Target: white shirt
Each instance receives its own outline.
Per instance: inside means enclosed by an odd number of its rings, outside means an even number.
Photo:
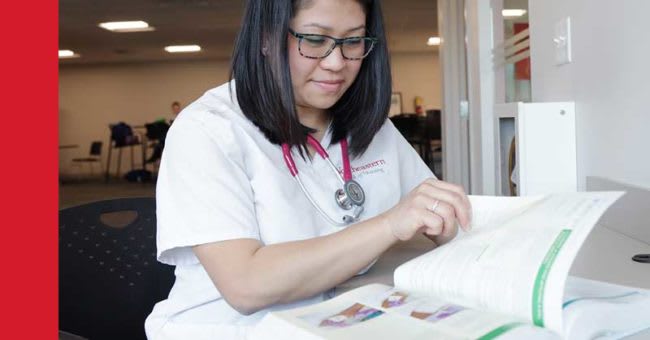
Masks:
[[[310,203],[286,167],[280,146],[270,143],[259,129],[243,115],[236,101],[235,86],[232,82],[232,100],[227,83],[209,91],[181,112],[168,132],[157,183],[157,248],[159,261],[176,266],[176,280],[167,300],[157,303],[144,325],[149,339],[217,339],[244,338],[247,331],[269,311],[290,308],[321,301],[322,296],[287,305],[276,306],[245,317],[227,304],[190,248],[195,245],[232,239],[253,238],[266,245],[312,238],[336,232],[342,229],[328,224]],[[350,159],[353,177],[365,190],[366,198],[361,220],[375,216],[394,206],[402,196],[433,174],[388,119],[362,156]],[[322,158],[315,156],[312,161],[301,159],[294,147],[292,154],[303,183],[317,203],[330,216],[338,220],[351,212],[340,210],[334,199],[334,192],[341,186],[335,174]],[[340,144],[330,145],[329,131],[321,142],[337,168],[342,169]]]

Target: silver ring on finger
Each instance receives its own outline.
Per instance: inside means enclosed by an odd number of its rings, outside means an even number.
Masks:
[[[434,204],[433,204],[429,210],[433,213],[435,214],[440,202],[439,200],[436,200]]]

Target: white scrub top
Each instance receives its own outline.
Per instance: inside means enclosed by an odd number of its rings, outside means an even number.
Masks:
[[[280,146],[270,143],[259,129],[243,115],[236,101],[235,86],[232,82],[232,98],[227,83],[207,92],[179,114],[168,132],[157,181],[157,253],[159,261],[176,266],[176,280],[167,299],[157,303],[144,324],[148,339],[226,339],[245,338],[249,329],[269,311],[289,308],[322,301],[322,296],[286,305],[277,306],[246,316],[239,313],[224,300],[191,250],[194,245],[233,239],[254,238],[267,245],[322,236],[342,230],[324,220],[310,203],[286,167]],[[351,159],[352,177],[361,184],[367,194],[361,221],[375,216],[394,206],[402,196],[433,174],[412,147],[388,119],[362,156]],[[322,209],[333,218],[340,220],[345,213],[334,201],[334,191],[340,187],[337,177],[322,158],[315,156],[312,161],[302,159],[294,148],[292,154],[303,183]],[[340,144],[331,145],[329,131],[321,142],[337,168],[342,169]]]

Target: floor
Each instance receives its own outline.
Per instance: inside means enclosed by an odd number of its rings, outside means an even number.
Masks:
[[[59,208],[61,209],[89,202],[113,198],[138,197],[155,197],[155,182],[141,183],[137,183],[114,179],[106,183],[102,180],[98,179],[88,179],[81,181],[67,181],[59,184]]]

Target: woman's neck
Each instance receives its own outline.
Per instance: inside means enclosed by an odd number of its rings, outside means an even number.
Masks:
[[[330,123],[330,116],[327,110],[313,109],[314,108],[297,107],[297,111],[299,120],[301,124],[310,128],[316,130],[312,135],[316,140],[321,141],[325,134]]]

